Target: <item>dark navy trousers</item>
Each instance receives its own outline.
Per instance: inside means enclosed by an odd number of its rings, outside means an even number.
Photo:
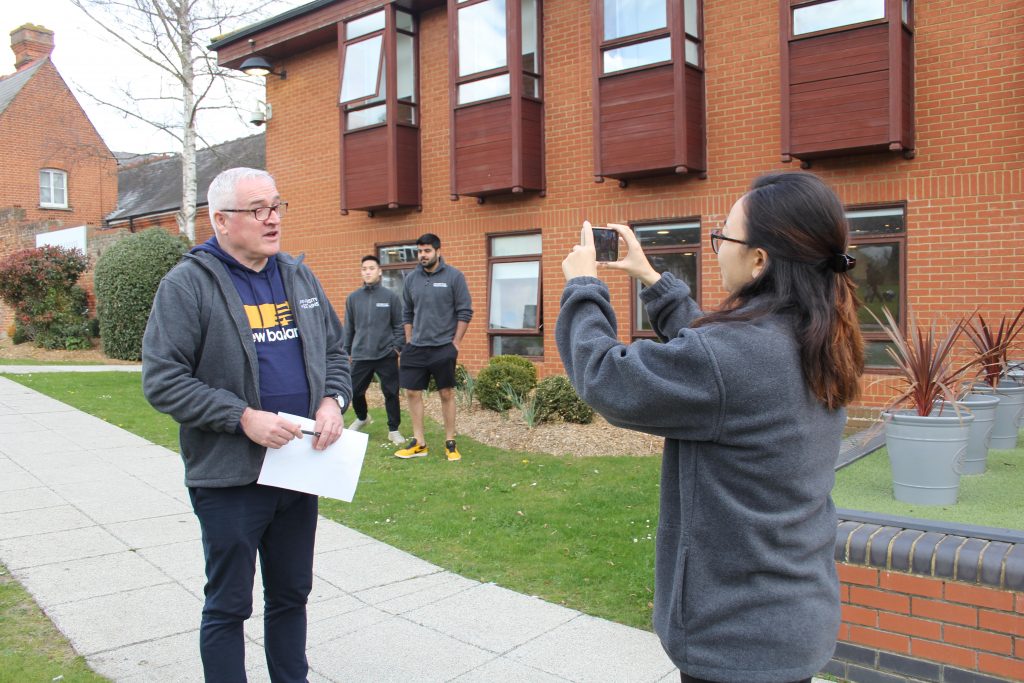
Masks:
[[[251,615],[256,556],[260,559],[264,589],[264,647],[272,683],[305,683],[308,670],[306,655],[306,602],[312,587],[312,568],[318,505],[317,496],[253,483],[245,486],[218,488],[189,488],[189,494],[201,527],[207,579],[200,632],[200,650],[207,683],[242,683],[246,682],[243,623]]]

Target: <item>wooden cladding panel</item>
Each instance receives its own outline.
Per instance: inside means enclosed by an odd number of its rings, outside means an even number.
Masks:
[[[418,128],[400,125],[396,127],[397,163],[396,169],[398,194],[397,203],[405,206],[417,206],[421,204],[420,193],[420,136]]]
[[[368,209],[387,205],[387,129],[384,125],[374,128],[345,134],[344,147],[344,166],[346,195],[343,199],[343,205],[350,209]]]
[[[456,193],[461,194],[473,194],[512,188],[511,99],[505,98],[500,100],[460,108],[455,111],[453,132],[455,143]]]
[[[913,36],[905,28],[901,28],[902,54],[903,61],[902,78],[902,99],[901,103],[902,129],[901,133],[903,146],[911,150],[916,146],[914,116],[914,53]]]
[[[672,65],[606,77],[599,80],[599,124],[601,140],[601,173],[612,175],[670,168],[677,165],[675,151]]]
[[[892,67],[888,44],[888,27],[882,24],[794,41],[790,45],[790,78],[788,86],[790,138],[790,153],[804,157],[822,153],[861,150],[873,148],[884,149],[901,134],[889,128],[890,89],[889,74]]]
[[[525,188],[538,190],[543,189],[543,110],[541,102],[523,98],[522,103],[522,183]]]
[[[704,72],[688,66],[685,71],[686,87],[686,165],[690,171],[695,170],[703,171],[707,169],[705,143],[706,131],[704,97]]]

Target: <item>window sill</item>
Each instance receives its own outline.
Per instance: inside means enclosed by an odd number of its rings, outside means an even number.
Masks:
[[[64,211],[69,212],[73,211],[73,208],[68,206],[48,205],[44,205],[40,204],[37,208],[43,210]]]

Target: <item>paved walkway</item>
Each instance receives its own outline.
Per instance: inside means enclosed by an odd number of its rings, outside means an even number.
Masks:
[[[119,428],[0,376],[0,558],[95,671],[116,681],[193,683],[202,680],[197,631],[201,611],[204,576],[199,528],[188,502],[179,455]],[[502,682],[619,681],[678,682],[678,674],[652,633],[620,625],[537,599],[459,576],[334,522],[321,518],[317,538],[314,584],[309,606],[308,655],[311,667],[309,681],[417,681]],[[268,681],[262,650],[261,588],[257,572],[253,618],[247,622],[247,660],[250,681]],[[25,371],[30,366],[0,366],[0,373]],[[46,367],[49,371],[69,371],[75,366]]]

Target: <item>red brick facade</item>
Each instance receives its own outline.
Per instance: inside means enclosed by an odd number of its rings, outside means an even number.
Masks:
[[[0,146],[3,162],[0,166],[0,257],[14,250],[35,246],[36,233],[84,225],[88,226],[90,238],[117,202],[117,172],[116,161],[48,56],[45,41],[52,47],[52,33],[38,27],[22,28],[12,32],[12,41],[27,38],[34,44],[16,54],[36,57],[22,63],[19,72],[36,67],[36,71],[17,93],[0,115]],[[56,169],[67,173],[67,208],[44,208],[40,206],[40,169]],[[0,321],[8,322],[7,314],[0,303]],[[91,270],[83,284],[90,288]],[[5,80],[18,76],[12,73]]]
[[[274,174],[291,211],[284,225],[284,248],[305,254],[337,307],[359,283],[359,257],[384,243],[411,243],[420,233],[435,232],[443,239],[442,254],[467,275],[476,311],[462,350],[462,361],[474,372],[486,362],[488,290],[487,237],[494,232],[541,230],[543,237],[542,281],[545,358],[538,366],[542,375],[562,372],[553,340],[562,283],[560,261],[577,240],[582,219],[598,223],[699,217],[704,234],[719,223],[756,174],[799,167],[780,162],[780,34],[776,7],[752,0],[703,0],[708,170],[706,179],[666,177],[631,181],[628,187],[594,182],[591,23],[593,3],[585,0],[545,0],[543,7],[547,191],[543,198],[534,193],[489,197],[483,205],[468,197],[451,202],[449,163],[449,33],[445,7],[419,13],[422,176],[422,211],[408,209],[339,215],[339,62],[336,42],[278,56],[288,78],[267,77],[267,95],[275,113],[267,125],[267,168]],[[1006,0],[989,3],[976,1],[915,3],[916,159],[885,153],[817,160],[812,170],[832,184],[847,205],[906,204],[906,282],[908,309],[924,321],[968,313],[976,306],[997,317],[1024,301],[1022,218],[1024,206],[1024,93],[1020,92],[1024,68],[1024,5]],[[701,304],[711,308],[723,297],[715,258],[705,240],[701,247]],[[608,275],[623,341],[630,336],[631,293],[625,276]],[[257,48],[273,42],[269,28],[253,34]],[[884,385],[870,389],[869,402],[890,395]]]

